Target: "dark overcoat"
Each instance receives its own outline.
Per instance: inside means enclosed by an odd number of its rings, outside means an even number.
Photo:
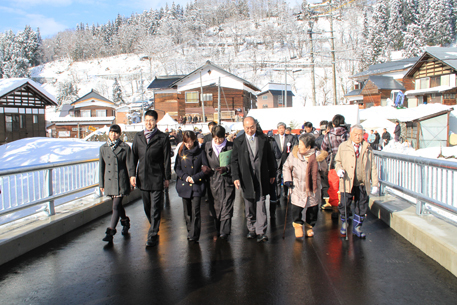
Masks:
[[[135,169],[132,151],[129,145],[121,141],[114,151],[111,148],[107,143],[103,144],[100,148],[99,159],[99,187],[104,189],[104,194],[108,196],[128,195],[130,192],[130,177],[135,175]]]
[[[251,199],[256,198],[253,176],[252,177],[254,170],[260,178],[261,196],[265,196],[269,194],[270,186],[270,178],[275,178],[276,174],[276,169],[273,161],[274,157],[267,138],[263,133],[257,132],[256,134],[257,148],[257,153],[256,157],[258,168],[253,169],[251,163],[245,133],[239,136],[234,140],[233,149],[231,160],[232,181],[240,180],[241,187],[245,198]]]
[[[170,153],[171,149],[170,145],[169,138],[166,134],[158,130],[154,136],[150,140],[148,144],[144,135],[144,131],[139,132],[135,135],[132,147],[132,151],[134,156],[134,163],[136,166],[136,179],[137,187],[142,190],[153,191],[159,191],[164,189],[163,180],[171,180],[171,157]]]
[[[281,149],[280,136],[281,135],[277,134],[273,136],[279,148],[281,153],[281,157],[280,158],[275,161],[277,161],[278,169],[282,169],[282,167],[289,155],[295,145],[298,145],[298,141],[296,137],[293,135],[285,135],[285,139],[284,144],[282,150]]]
[[[214,198],[214,206],[209,208],[212,216],[219,220],[223,220],[230,219],[233,215],[233,205],[235,197],[235,187],[232,180],[231,171],[231,165],[226,166],[228,170],[225,175],[221,175],[219,172],[215,171],[215,168],[220,167],[219,157],[214,152],[212,146],[212,141],[210,141],[205,144],[206,159],[207,158],[209,165],[213,171],[209,178],[211,192]],[[221,152],[233,150],[233,143],[228,141],[226,145]]]
[[[205,175],[202,169],[202,165],[208,166],[208,164],[204,151],[199,147],[198,142],[195,142],[193,147],[189,150],[183,144],[183,149],[182,153],[177,155],[174,168],[177,175],[176,188],[179,196],[183,198],[201,197],[205,195]],[[194,182],[194,183],[186,182],[187,177],[191,176]]]

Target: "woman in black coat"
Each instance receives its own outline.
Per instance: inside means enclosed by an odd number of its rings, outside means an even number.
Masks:
[[[212,169],[209,180],[210,184],[210,189],[214,199],[213,201],[209,201],[210,204],[209,209],[214,222],[217,234],[222,239],[227,239],[231,232],[231,220],[233,216],[233,211],[235,195],[235,188],[232,180],[230,168],[230,161],[226,166],[221,166],[219,157],[220,153],[232,150],[234,144],[225,138],[225,128],[219,125],[212,128],[212,140],[206,142],[204,147],[209,166]]]
[[[130,181],[130,177],[135,176],[135,170],[132,151],[129,145],[120,140],[121,128],[117,125],[111,125],[107,142],[100,147],[99,162],[99,186],[102,193],[107,196],[111,196],[113,202],[111,224],[106,231],[106,235],[102,241],[112,242],[113,237],[116,233],[116,227],[120,217],[121,218],[122,232],[123,235],[127,234],[130,227],[130,221],[126,214],[122,204],[122,197],[129,194],[131,189]]]
[[[204,152],[199,146],[194,132],[190,131],[183,131],[183,142],[179,149],[175,163],[175,171],[177,175],[176,188],[179,196],[183,198],[184,214],[186,222],[188,234],[188,241],[198,242],[200,234],[201,225],[200,204],[201,198],[205,193],[205,173],[209,173],[210,169]]]

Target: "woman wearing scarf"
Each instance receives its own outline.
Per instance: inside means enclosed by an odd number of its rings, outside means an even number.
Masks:
[[[318,212],[318,208],[321,198],[321,176],[319,171],[324,172],[327,170],[327,164],[325,160],[328,154],[326,151],[316,151],[315,138],[312,134],[304,134],[299,137],[299,145],[294,147],[292,152],[287,159],[283,167],[283,174],[285,183],[291,190],[291,211],[296,238],[303,238],[303,226],[305,226],[305,233],[306,237],[310,237],[314,236],[313,228],[317,220]],[[302,215],[306,208],[305,222]]]
[[[220,153],[232,150],[234,144],[225,138],[225,128],[219,125],[212,128],[212,140],[206,143],[204,147],[209,166],[213,171],[210,176],[210,187],[214,200],[210,204],[209,209],[214,222],[217,234],[215,238],[219,237],[226,241],[231,232],[231,221],[233,214],[233,204],[235,197],[235,188],[232,180],[229,161],[225,166],[222,166],[219,158]]]
[[[112,125],[110,128],[107,142],[100,147],[99,162],[99,186],[102,193],[107,196],[111,197],[113,202],[111,222],[110,226],[106,229],[106,235],[102,240],[108,242],[113,242],[113,237],[116,233],[116,227],[120,217],[121,218],[122,234],[126,235],[130,227],[130,221],[125,212],[122,202],[122,197],[129,194],[131,189],[130,181],[130,177],[135,176],[135,170],[132,151],[129,145],[120,140],[121,128],[117,125]]]
[[[184,131],[182,144],[179,149],[175,163],[175,171],[177,175],[176,188],[178,195],[183,199],[184,213],[188,233],[187,237],[189,241],[198,242],[200,235],[201,225],[200,204],[201,198],[205,193],[205,174],[209,174],[210,169],[208,165],[204,151],[199,147],[195,133],[191,131]]]

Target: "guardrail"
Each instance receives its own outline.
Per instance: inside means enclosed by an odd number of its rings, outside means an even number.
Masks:
[[[457,192],[453,189],[457,188],[457,162],[434,159],[391,153],[378,151],[374,151],[375,161],[377,165],[380,184],[380,195],[384,194],[387,186],[414,198],[416,202],[416,213],[422,215],[425,211],[426,204],[433,205],[457,215]]]
[[[49,215],[55,215],[54,201],[61,198],[93,188],[98,187],[99,177],[99,159],[91,159],[89,160],[83,160],[48,164],[26,167],[22,167],[5,170],[0,170],[0,186],[1,190],[0,201],[0,216],[16,212],[36,206],[40,205],[47,204],[46,210]],[[19,217],[24,217],[30,214]]]

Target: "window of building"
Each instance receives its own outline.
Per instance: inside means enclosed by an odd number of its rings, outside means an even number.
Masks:
[[[449,94],[444,94],[444,99],[455,99],[455,94],[453,93],[447,93]]]
[[[199,92],[195,91],[197,92],[186,92],[185,95],[185,102],[188,103],[199,103]]]
[[[33,124],[37,124],[38,122],[38,115],[33,115]]]
[[[107,115],[107,111],[105,110],[96,110],[96,117],[106,117]]]
[[[16,131],[21,128],[25,128],[25,115],[13,114],[6,114],[5,117],[6,126],[6,131],[9,132],[13,132],[13,130]]]
[[[281,95],[282,96],[278,96],[278,105],[283,105],[283,96]]]
[[[269,105],[265,104],[264,103],[263,108],[268,108],[268,106]]]
[[[213,101],[213,94],[211,93],[207,94],[203,94],[202,97],[204,102]]]
[[[436,87],[441,85],[441,76],[433,76],[435,77],[430,77],[430,88]]]
[[[5,114],[6,127],[6,131],[8,132],[12,132],[13,128],[12,119],[12,115],[8,114],[6,116]]]
[[[267,95],[263,95],[262,98],[263,100],[267,100],[268,98],[268,96]]]
[[[81,113],[81,117],[91,117],[91,110],[81,110],[80,113]]]
[[[420,81],[420,89],[426,89],[430,88],[429,86],[430,82],[430,78],[428,77],[424,77],[426,78],[421,78]]]
[[[450,75],[448,74],[446,75],[441,75],[441,85],[444,86],[449,86],[450,84]]]
[[[25,115],[19,115],[19,128],[25,128]]]

